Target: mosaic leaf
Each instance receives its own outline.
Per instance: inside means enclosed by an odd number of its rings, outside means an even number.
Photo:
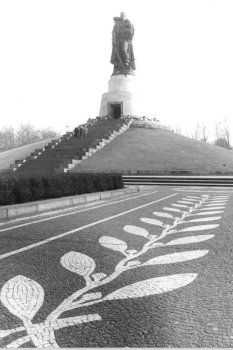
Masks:
[[[94,270],[96,265],[94,260],[88,256],[79,252],[76,252],[72,251],[62,256],[60,261],[63,267],[77,274],[84,276],[89,276]]]
[[[201,235],[185,237],[179,238],[171,241],[166,244],[166,246],[178,245],[183,244],[197,243],[200,242],[205,241],[214,237],[214,235],[212,234],[208,235]]]
[[[206,207],[210,207],[221,206],[225,206],[226,204],[226,202],[222,203],[224,202],[217,202],[213,203],[209,202],[205,204]]]
[[[129,233],[141,236],[147,237],[149,234],[149,232],[147,230],[137,226],[127,225],[122,229],[128,233]]]
[[[162,209],[169,211],[177,212],[181,212],[181,210],[175,208],[165,207]]]
[[[16,340],[15,340],[6,346],[6,348],[10,348],[10,349],[14,348],[18,348],[22,345],[30,341],[31,340],[30,336],[25,336],[20,338]]]
[[[9,329],[7,330],[0,330],[0,338],[3,338],[7,336],[16,332],[15,329]],[[24,327],[22,327],[22,330],[24,330]]]
[[[221,216],[215,216],[217,217],[212,216],[212,217],[203,218],[193,219],[188,221],[189,223],[192,222],[202,222],[209,221],[213,221],[221,219]]]
[[[167,276],[153,278],[146,280],[138,282],[132,284],[119,289],[110,294],[106,296],[103,300],[116,300],[121,299],[136,298],[141,297],[168,292],[173,290],[187,285],[193,281],[198,275],[194,273],[188,273],[186,274],[178,274]]]
[[[178,203],[189,204],[194,204],[192,202],[185,200],[187,201],[183,200],[180,200],[182,201],[178,201]]]
[[[44,291],[40,284],[33,280],[21,275],[18,275],[6,282],[1,290],[0,299],[3,305],[14,315],[18,317],[23,320],[31,320],[43,304],[44,298]]]
[[[196,250],[194,251],[187,251],[169,254],[164,255],[156,257],[147,261],[142,265],[150,265],[163,264],[167,264],[181,262],[190,260],[198,258],[203,256],[207,254],[208,252],[208,250]]]
[[[116,251],[125,252],[126,248],[127,250],[127,245],[124,241],[117,239],[113,237],[107,236],[103,236],[99,239],[99,243],[103,246],[109,249],[115,250]]]
[[[184,232],[197,231],[202,230],[213,229],[219,226],[219,224],[211,224],[209,225],[201,225],[188,227],[180,230],[177,232]]]
[[[197,201],[200,200],[200,197],[194,196],[187,196],[188,199],[195,200]]]
[[[195,197],[187,196],[187,198],[183,198],[181,199],[190,201],[195,202],[201,199],[199,197]]]
[[[228,198],[227,200],[223,200],[219,199],[221,200],[210,200],[207,202],[206,203],[206,204],[221,205],[227,205],[228,203]]]
[[[141,220],[142,222],[158,226],[163,227],[164,225],[162,224],[164,223],[159,220],[157,220],[149,218],[140,218],[140,222]]]
[[[223,213],[223,211],[210,211],[212,212],[207,211],[206,212],[202,212],[190,215],[188,216],[195,216],[206,215],[210,215]],[[207,208],[206,210],[208,210]]]
[[[153,212],[153,215],[160,217],[169,218],[171,218],[172,220],[173,216],[171,214],[163,212],[155,212],[157,211]]]
[[[96,299],[98,299],[102,297],[102,294],[99,292],[95,293],[91,293],[83,295],[81,299],[82,302],[91,300]]]
[[[205,206],[204,208],[198,209],[203,211],[206,210],[216,210],[225,209],[225,207],[221,206]]]

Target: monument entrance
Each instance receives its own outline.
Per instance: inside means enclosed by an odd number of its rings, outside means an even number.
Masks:
[[[116,102],[118,103],[109,103],[108,106],[108,117],[112,119],[117,119],[121,117],[122,117],[122,110],[123,108],[122,103]]]

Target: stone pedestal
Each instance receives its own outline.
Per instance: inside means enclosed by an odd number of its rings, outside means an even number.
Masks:
[[[110,78],[108,85],[108,92],[104,93],[102,97],[99,115],[100,117],[119,118],[127,115],[140,117],[144,115],[143,114],[141,103],[141,96],[139,92],[137,80],[136,76],[132,75],[126,75],[128,76],[120,75],[115,75]]]

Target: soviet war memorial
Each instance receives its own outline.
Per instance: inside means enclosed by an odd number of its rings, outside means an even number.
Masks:
[[[114,5],[115,10],[106,3],[106,12],[114,15],[107,28],[108,15],[101,14],[98,6],[91,3],[92,13],[77,20],[77,3],[63,6],[30,8],[30,14],[40,12],[46,26],[46,17],[50,10],[54,16],[44,37],[55,49],[58,42],[60,55],[73,41],[67,37],[62,42],[61,20],[67,18],[62,30],[72,35],[73,26],[77,23],[79,30],[78,56],[86,64],[77,66],[80,87],[77,108],[81,106],[86,94],[85,109],[92,110],[92,100],[96,99],[96,112],[85,119],[75,119],[73,126],[60,134],[50,129],[34,129],[28,124],[15,129],[6,127],[0,130],[0,265],[1,269],[0,288],[0,348],[136,348],[140,347],[153,348],[224,348],[233,346],[232,301],[233,153],[230,141],[230,127],[227,123],[215,125],[216,140],[210,142],[206,125],[199,123],[191,134],[183,134],[177,126],[168,124],[165,117],[169,102],[176,111],[172,96],[180,97],[175,88],[169,96],[169,84],[173,86],[172,77],[164,83],[166,94],[163,98],[163,80],[159,80],[161,69],[164,81],[168,69],[153,60],[176,39],[174,47],[182,47],[186,33],[180,29],[177,19],[185,20],[179,9],[184,10],[189,20],[183,22],[192,45],[202,42],[202,65],[206,44],[211,49],[212,31],[192,32],[194,22],[205,19],[202,29],[207,28],[206,21],[216,35],[216,15],[220,23],[231,25],[231,18],[227,15],[233,7],[204,1],[205,6],[170,3],[169,13],[161,1],[156,2],[156,12],[148,0],[148,9],[141,5],[130,6],[131,12],[118,11],[119,4]],[[101,32],[102,24],[105,37],[109,27],[108,57],[99,41],[94,55],[95,40]],[[190,64],[188,78],[194,80],[184,88],[175,80],[176,87],[184,94],[195,81],[195,67]],[[157,21],[164,31],[166,45],[155,38]],[[214,35],[214,45],[224,50],[223,32],[218,33],[220,43]],[[90,93],[98,73],[103,77],[103,84],[97,80],[95,96]],[[188,72],[184,73],[176,61],[178,78],[184,81]],[[89,52],[87,18],[93,40],[93,46]],[[72,63],[71,55],[61,57],[66,63],[65,72]],[[31,22],[38,46],[41,38]],[[103,52],[104,63],[101,71],[98,58]],[[201,83],[191,97],[197,101]],[[92,53],[91,62],[95,63],[90,70],[87,52]],[[184,56],[191,47],[186,40]],[[107,65],[111,67],[111,74],[104,74]],[[152,46],[159,46],[154,57]],[[57,27],[59,40],[52,28]],[[167,101],[164,107],[158,97]],[[174,53],[173,61],[179,53],[178,48]],[[142,84],[141,75],[148,77]],[[221,62],[221,54],[214,63]],[[152,74],[156,71],[158,83]],[[165,22],[168,15],[172,23]],[[33,43],[29,53],[33,55]],[[82,69],[86,73],[82,81]],[[2,10],[7,15],[7,6]]]

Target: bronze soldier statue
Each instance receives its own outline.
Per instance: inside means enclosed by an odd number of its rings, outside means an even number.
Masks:
[[[133,50],[132,41],[134,34],[134,27],[132,23],[127,19],[125,13],[121,11],[120,17],[115,17],[113,18],[115,22],[113,29],[112,36],[112,45],[113,45],[111,58],[110,62],[114,65],[113,75],[124,74],[125,76],[129,74],[134,74],[135,66],[135,59]]]

